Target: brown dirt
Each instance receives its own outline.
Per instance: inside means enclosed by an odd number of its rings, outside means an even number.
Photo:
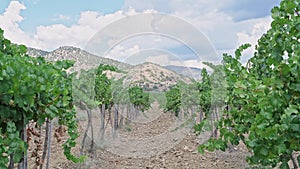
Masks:
[[[185,168],[187,169],[210,168],[218,168],[222,169],[231,168],[246,168],[247,166],[245,159],[247,152],[241,149],[239,149],[231,153],[227,152],[221,152],[219,151],[211,153],[210,152],[203,155],[200,154],[196,151],[197,143],[195,142],[196,138],[193,134],[189,134],[187,138],[173,148],[159,155],[154,156],[149,158],[128,158],[113,154],[104,150],[97,150],[90,155],[88,159],[85,163],[80,165],[76,165],[68,163],[65,164],[66,168],[90,168],[109,169],[113,168],[120,169],[138,169],[142,168],[147,169],[158,169],[162,168],[171,169],[181,169]]]
[[[235,168],[246,168],[248,165],[245,160],[247,155],[250,154],[246,151],[245,147],[241,145],[237,146],[233,152],[223,152],[219,151],[213,152],[208,152],[202,155],[197,152],[197,147],[203,140],[194,134],[192,130],[191,130],[184,135],[183,139],[178,138],[174,138],[174,136],[170,135],[171,138],[167,140],[168,137],[161,138],[164,140],[158,140],[156,147],[145,145],[135,145],[137,143],[131,142],[125,142],[120,148],[128,149],[132,149],[136,146],[137,150],[134,150],[133,155],[125,156],[120,153],[113,153],[115,148],[98,147],[91,153],[86,152],[87,157],[84,163],[80,164],[75,164],[69,161],[64,157],[61,146],[63,141],[59,143],[54,139],[52,139],[50,168],[57,169],[79,168],[86,169],[159,169],[164,168],[169,169],[188,169],[211,168],[220,168],[224,169]],[[175,123],[176,119],[173,115],[166,113],[162,113],[156,110],[153,111],[152,116],[159,115],[159,117],[146,123],[134,123],[130,124],[130,131],[123,129],[119,130],[119,136],[126,138],[150,138],[160,135],[162,135]],[[170,139],[175,140],[173,145],[170,149],[162,150],[158,147],[170,144]],[[77,147],[72,151],[76,154],[79,154],[79,146],[81,142],[80,137]],[[80,134],[84,131],[85,123],[80,123]],[[150,156],[144,156],[143,152],[138,150],[143,149],[144,146],[144,150],[149,152]],[[65,140],[66,136],[62,139]],[[145,144],[149,144],[146,141]],[[154,151],[151,154],[150,151]]]

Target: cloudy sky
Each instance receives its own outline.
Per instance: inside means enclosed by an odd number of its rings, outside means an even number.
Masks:
[[[80,0],[21,0],[17,1],[1,0],[0,9],[0,26],[5,32],[5,37],[18,44],[24,44],[30,47],[51,51],[61,46],[73,46],[81,48],[102,56],[129,62],[134,64],[144,61],[150,61],[165,65],[171,64],[178,65],[182,64],[190,66],[201,67],[200,61],[210,61],[205,57],[213,50],[219,58],[224,52],[231,53],[240,45],[247,42],[254,46],[245,53],[244,61],[251,56],[256,41],[269,27],[271,21],[270,14],[271,8],[279,4],[279,0],[184,0],[113,0],[109,1],[93,0],[86,1]],[[155,28],[149,29],[147,24],[153,24],[151,17],[166,16],[158,22]],[[99,48],[90,44],[98,44]],[[160,32],[153,31],[160,30]]]

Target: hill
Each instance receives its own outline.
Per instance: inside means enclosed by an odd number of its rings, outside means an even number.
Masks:
[[[68,46],[64,46],[49,52],[33,48],[29,48],[27,53],[31,56],[37,57],[38,56],[42,56],[46,58],[48,60],[54,61],[61,60],[72,60],[76,61],[75,66],[76,68],[83,69],[87,69],[93,67],[95,67],[101,63],[111,65],[116,67],[121,70],[125,70],[125,71],[131,68],[131,65],[121,62],[107,58],[102,57],[94,55],[86,51],[79,48]]]
[[[140,64],[135,66],[131,69],[129,70],[128,74],[124,80],[125,85],[126,84],[132,84],[137,85],[145,89],[146,90],[153,90],[165,91],[175,84],[180,81],[183,81],[190,84],[191,80],[187,77],[183,76],[176,73],[163,67],[153,63],[145,62],[147,63]]]
[[[118,79],[124,76],[124,84],[132,86],[139,86],[147,90],[151,90],[164,91],[168,89],[179,81],[183,81],[188,83],[191,82],[191,79],[183,75],[181,75],[173,71],[159,65],[149,62],[141,64],[135,66],[107,58],[105,58],[91,54],[86,51],[76,47],[64,46],[50,52],[32,48],[29,48],[27,53],[32,56],[36,57],[38,56],[42,56],[51,61],[64,60],[72,60],[76,61],[74,68],[75,70],[86,69],[98,66],[100,63],[114,66],[123,71],[121,73],[111,72],[107,72],[108,76],[112,78]],[[185,72],[189,69],[187,68]],[[176,71],[179,72],[179,70]]]

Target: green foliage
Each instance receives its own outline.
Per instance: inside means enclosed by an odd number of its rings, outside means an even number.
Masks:
[[[142,88],[135,86],[136,87],[132,87],[128,89],[129,95],[130,103],[134,105],[134,107],[135,107],[142,111],[148,110],[150,107],[149,93],[144,92]]]
[[[100,105],[105,104],[107,109],[108,105],[112,104],[112,90],[111,88],[112,82],[106,75],[104,71],[108,71],[108,70],[112,71],[116,71],[116,68],[112,66],[100,64],[97,69],[96,71],[95,84],[94,90],[95,92],[95,99],[99,104]]]
[[[262,167],[272,167],[289,168],[288,162],[292,157],[292,153],[300,151],[300,77],[300,32],[300,18],[299,14],[300,8],[299,1],[282,0],[279,7],[272,8],[272,18],[274,19],[269,30],[259,39],[255,54],[248,62],[246,67],[240,63],[241,54],[243,50],[249,47],[247,43],[235,51],[235,57],[225,54],[223,60],[228,92],[226,101],[227,107],[218,125],[220,134],[219,138],[214,139],[210,139],[207,143],[200,146],[199,151],[204,153],[204,149],[211,151],[216,149],[225,150],[228,142],[236,146],[241,140],[253,154],[246,160],[252,165],[258,165]],[[298,165],[300,164],[298,155]]]
[[[73,84],[72,84],[74,103],[77,106],[82,109],[85,109],[85,105],[90,109],[97,107],[100,104],[96,101],[95,100],[95,90],[94,92],[95,84],[95,70],[93,69],[89,69],[91,70],[82,70],[78,73],[80,73],[77,78],[74,74],[73,80]]]
[[[181,103],[181,94],[180,89],[178,85],[174,85],[176,86],[173,86],[170,90],[165,92],[166,100],[167,100],[166,105],[165,111],[170,111],[174,113],[176,117],[177,116],[178,116],[180,111]]]
[[[204,112],[205,113],[209,113],[209,112],[211,105],[211,89],[212,91],[211,84],[211,80],[208,74],[206,69],[204,67],[201,72],[201,78],[202,76],[201,82],[198,83],[198,88],[200,96],[199,95],[199,100],[200,110]]]
[[[22,45],[17,45],[13,44],[3,36],[3,32],[1,29],[0,34],[0,128],[2,128],[0,143],[2,152],[0,164],[6,163],[5,158],[7,159],[6,154],[13,154],[16,162],[21,159],[21,155],[26,149],[25,143],[19,141],[19,137],[23,128],[32,120],[41,125],[45,122],[46,118],[52,119],[57,117],[62,125],[66,125],[70,131],[69,133],[70,137],[64,147],[70,149],[75,146],[73,143],[78,135],[74,109],[72,102],[73,102],[72,93],[72,78],[64,71],[73,65],[74,61],[59,61],[52,63],[45,61],[45,59],[41,57],[35,58],[26,55],[26,47]],[[14,145],[8,145],[5,140],[13,141]],[[70,152],[64,152],[68,155],[71,156]]]
[[[124,78],[120,78],[122,79],[114,80],[112,82],[112,94],[113,100],[115,104],[122,104],[124,105],[130,103],[128,91],[128,89],[123,86],[123,82]]]
[[[13,161],[16,162],[20,161],[21,158],[23,153],[27,147],[25,143],[20,139],[19,134],[14,123],[10,121],[10,122],[7,123],[6,133],[1,133],[0,139],[0,143],[1,147],[0,149],[2,154],[3,154],[0,158],[0,164],[1,168],[6,168],[6,166],[8,162],[8,155],[10,154],[14,154],[14,158]]]
[[[198,85],[199,84],[195,83],[188,84],[181,82],[177,84],[180,86],[181,96],[181,108],[185,113],[189,111],[189,109],[193,106],[198,107],[199,103],[199,96]]]

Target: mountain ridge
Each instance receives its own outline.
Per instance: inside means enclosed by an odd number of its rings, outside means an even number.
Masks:
[[[89,57],[87,58],[92,60],[92,62],[88,64],[97,64],[98,66],[99,62],[100,62],[104,64],[108,64],[116,67],[119,68],[127,70],[135,66],[141,65],[139,64],[135,65],[131,65],[127,63],[121,62],[113,59],[101,57],[90,53],[84,50],[77,47],[69,46],[60,46],[60,47],[51,51],[47,51],[39,49],[28,47],[28,51],[27,54],[31,56],[37,57],[38,56],[42,56],[49,60],[53,61],[66,59],[69,60],[81,61],[82,63],[82,60],[77,60],[79,59],[83,59],[77,56],[73,56],[72,58],[72,54],[74,54],[78,53],[83,56],[87,56]],[[163,67],[176,73],[181,75],[190,77],[191,78],[197,79],[201,76],[201,72],[202,68],[184,66],[170,65],[161,66],[161,65],[151,62],[145,62],[140,64],[150,63]],[[100,60],[98,61],[94,61],[98,59]],[[122,66],[117,66],[120,65]]]
[[[118,69],[127,70],[132,67],[132,65],[114,60],[113,59],[101,57],[90,53],[86,51],[76,47],[70,46],[62,46],[58,48],[51,51],[52,52],[45,51],[38,49],[32,48],[28,48],[27,54],[34,57],[41,56],[45,57],[46,59],[51,61],[64,60],[72,60],[76,61],[75,66],[75,67],[84,68],[89,68],[98,66],[100,63],[105,64],[111,65],[117,67]]]
[[[114,78],[118,79],[124,76],[124,83],[130,85],[136,85],[141,87],[147,90],[152,90],[165,91],[178,82],[183,81],[189,83],[193,80],[189,77],[185,75],[189,75],[183,71],[187,72],[192,69],[178,66],[162,66],[158,64],[149,62],[142,63],[137,65],[132,65],[107,58],[97,56],[79,48],[70,46],[62,46],[50,52],[32,48],[28,48],[27,54],[35,57],[42,56],[51,61],[64,60],[72,60],[76,61],[73,70],[77,71],[81,69],[88,69],[97,67],[100,63],[109,65],[114,66],[123,71],[123,73],[109,72],[108,74],[110,78]],[[199,75],[201,72],[201,70],[195,68],[191,68],[195,71],[199,71]],[[176,67],[176,69],[170,69]]]

